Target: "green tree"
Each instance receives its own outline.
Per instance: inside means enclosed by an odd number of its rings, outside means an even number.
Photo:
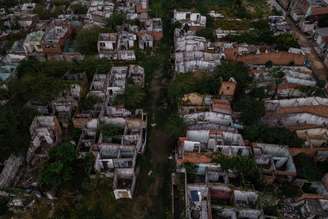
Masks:
[[[265,98],[266,97],[266,93],[265,88],[261,87],[255,87],[251,89],[249,95],[255,98],[261,99],[260,100]]]
[[[91,170],[92,160],[92,156],[88,155],[82,159],[78,159],[77,154],[75,149],[75,145],[68,143],[63,143],[56,146],[49,151],[49,160],[44,166],[41,172],[40,179],[41,186],[50,189],[52,188],[57,189],[61,188],[62,189],[68,188],[69,189],[78,189],[83,181],[87,178]]]
[[[297,171],[299,177],[304,178],[310,181],[314,181],[321,180],[321,176],[322,174],[316,164],[314,160],[310,157],[305,154],[301,153],[293,158]]]
[[[89,55],[93,55],[97,53],[97,43],[100,32],[101,34],[101,29],[99,28],[91,28],[89,29],[83,29],[81,30],[77,33],[75,46],[78,51],[83,54]]]
[[[234,108],[237,111],[241,112],[240,118],[242,123],[245,125],[250,125],[258,122],[264,114],[265,113],[265,109],[263,101],[259,100],[257,100],[249,96],[244,96],[246,97],[241,98],[235,103]]]
[[[304,93],[308,96],[315,96],[326,97],[326,90],[325,85],[326,87],[326,81],[324,80],[318,80],[317,82],[317,86],[303,86],[299,88],[300,91]]]
[[[34,13],[38,15],[41,20],[45,20],[49,19],[51,15],[49,11],[48,12],[44,5],[40,4],[37,4],[34,10]]]
[[[197,37],[198,36],[205,37],[206,39],[212,41],[210,42],[214,42],[216,38],[216,36],[215,36],[212,28],[204,28],[196,32]]]
[[[46,187],[51,188],[57,188],[64,184],[71,182],[73,179],[73,169],[74,163],[77,159],[75,150],[75,146],[69,143],[64,143],[57,146],[50,150],[49,155],[49,162],[45,166],[41,174],[41,184]]]
[[[106,26],[107,27],[111,30],[109,31],[116,31],[117,26],[124,24],[126,20],[126,15],[121,13],[114,12],[107,21]]]
[[[274,37],[274,42],[279,50],[287,50],[292,47],[294,48],[298,48],[300,47],[297,41],[294,36],[290,33],[284,33],[279,35],[278,35]]]
[[[86,14],[88,9],[86,5],[78,3],[74,4],[73,3],[70,7],[74,14]]]
[[[274,84],[275,88],[274,86],[275,93],[274,91],[274,96],[276,96],[278,92],[278,88],[279,84],[281,84],[283,80],[283,78],[285,75],[285,73],[279,68],[278,68],[275,67],[270,70],[270,74],[274,81]]]
[[[209,94],[216,95],[222,79],[221,77],[216,77],[210,74],[208,74],[204,72],[199,76],[194,76],[194,75],[190,73],[177,75],[177,76],[174,81],[173,81],[169,84],[168,93],[171,102],[175,104],[179,103],[180,100],[182,96],[188,93],[195,92],[197,92],[201,94]]]
[[[0,107],[0,160],[6,160],[11,153],[21,153],[25,152],[30,143],[29,127],[36,113],[26,108],[18,107],[10,106]]]
[[[183,118],[176,114],[171,114],[173,115],[170,115],[165,123],[165,125],[164,127],[168,135],[169,135],[173,138],[177,138],[185,133],[186,127],[185,123],[184,122]]]
[[[124,105],[127,109],[132,110],[138,109],[139,108],[143,108],[145,100],[145,96],[146,97],[144,89],[136,85],[128,85],[125,89],[125,93],[117,98],[123,100]]]
[[[328,15],[326,14],[321,16],[320,16],[318,24],[319,27],[327,27],[328,25]]]
[[[100,127],[101,133],[102,133],[104,137],[110,137],[119,136],[123,135],[124,130],[125,129],[116,125],[110,124],[105,124]]]
[[[241,175],[242,183],[243,185],[251,183],[252,184],[256,185],[260,185],[262,182],[261,174],[259,169],[255,161],[255,160],[250,157],[240,156],[235,156],[229,157],[222,154],[218,154],[214,159],[215,162],[219,164],[225,171],[231,170]]]
[[[8,205],[7,205],[9,201],[9,198],[5,197],[0,197],[0,216],[1,216],[5,215],[8,211]]]
[[[244,138],[249,140],[253,142],[259,142],[275,144],[283,145],[287,145],[293,147],[300,147],[304,145],[304,141],[303,140],[298,138],[296,134],[290,131],[286,128],[280,127],[269,127],[260,123],[254,123],[244,128],[243,133]]]
[[[250,82],[252,81],[252,77],[251,77],[248,72],[248,68],[244,65],[245,64],[239,63],[224,61],[221,65],[217,66],[214,73],[215,75],[214,77],[218,79],[219,78],[220,78],[225,81],[229,80],[232,77],[237,81],[239,89],[242,90],[247,87]]]
[[[101,99],[99,97],[95,96],[88,96],[86,97],[82,97],[80,103],[80,110],[83,111],[87,111],[92,110],[97,103],[101,102]]]

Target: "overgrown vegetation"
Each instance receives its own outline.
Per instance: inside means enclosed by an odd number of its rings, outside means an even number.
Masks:
[[[114,32],[115,32],[117,27],[120,25],[124,24],[126,20],[126,15],[121,13],[114,12],[107,21],[106,26],[107,27],[109,28],[109,31]]]
[[[96,104],[101,102],[101,99],[99,97],[95,96],[91,96],[93,95],[90,96],[82,97],[80,101],[80,106],[79,104],[80,111],[88,111],[94,109],[94,108]]]
[[[75,42],[75,46],[76,50],[80,52],[82,54],[89,55],[93,55],[97,54],[97,45],[99,34],[104,31],[100,28],[94,28],[96,27],[88,29],[83,29],[78,32],[76,36]]]
[[[294,159],[293,159],[297,169],[298,176],[302,178],[306,179],[310,181],[316,181],[321,180],[321,177],[323,173],[320,172],[320,170],[314,160],[310,157],[305,154],[302,153],[294,157]]]
[[[212,28],[204,28],[196,32],[196,35],[199,36],[204,37],[208,40],[212,42],[214,42],[216,39],[216,37]]]
[[[270,11],[267,6],[265,1],[257,0],[219,0],[221,1],[213,0],[196,0],[192,1],[188,0],[169,0],[167,4],[171,5],[171,8],[182,9],[189,9],[194,10],[201,13],[205,15],[211,10],[215,10],[223,14],[228,17],[245,18],[260,18],[268,14]],[[161,5],[155,3],[152,11],[156,11],[155,15],[157,14],[161,14]]]
[[[265,109],[263,101],[259,100],[256,99],[249,96],[244,96],[246,97],[241,98],[235,103],[234,107],[237,111],[241,112],[240,119],[241,117],[241,122],[245,125],[249,125],[260,122],[261,119],[265,112]]]
[[[8,158],[11,153],[15,153],[17,154],[25,152],[29,145],[30,139],[29,131],[29,127],[36,113],[29,109],[11,104],[0,108],[0,160],[2,161]]]
[[[262,142],[269,143],[273,144],[286,145],[294,147],[300,147],[304,145],[304,141],[296,136],[296,134],[283,127],[269,127],[265,125],[261,124],[258,124],[254,123],[254,124],[246,127],[242,133],[245,139],[247,139],[253,142]]]
[[[175,80],[171,82],[168,88],[168,95],[172,104],[178,104],[180,100],[183,96],[184,95],[188,93],[197,92],[201,94],[209,94],[216,95],[221,82],[221,78],[219,77],[214,77],[214,75],[204,72],[198,72],[200,73],[192,74],[194,73],[178,74],[175,79]]]
[[[243,63],[238,63],[226,61],[224,61],[221,65],[217,66],[217,67],[214,72],[214,77],[218,80],[228,81],[230,78],[234,78],[238,84],[237,88],[239,92],[240,93],[244,91],[247,86],[252,82],[252,78],[249,74],[248,69]]]
[[[220,154],[213,160],[217,163],[226,171],[231,170],[235,172],[241,176],[241,183],[244,185],[255,185],[256,187],[262,185],[262,176],[258,167],[254,159],[250,157],[240,156],[233,156],[233,157],[222,155],[224,154]]]
[[[86,5],[78,3],[75,3],[71,5],[70,8],[74,14],[86,14],[88,9]]]
[[[275,37],[271,31],[259,31],[253,30],[255,31],[250,31],[236,35],[231,35],[229,36],[229,40],[240,43],[246,43],[256,45],[266,44],[267,45],[273,45],[273,47],[279,50],[286,51],[290,48],[299,48],[299,45],[297,41],[292,34],[288,33],[284,33],[276,36]]]
[[[124,94],[119,95],[115,97],[114,103],[115,105],[119,105],[121,104],[125,106],[125,108],[129,109],[129,110],[133,111],[137,109],[143,108],[145,100],[146,95],[144,89],[136,85],[129,84],[125,89],[125,90]]]
[[[92,159],[92,155],[89,155],[82,159],[78,158],[76,153],[75,146],[70,143],[63,143],[58,145],[49,151],[49,159],[43,169],[41,173],[40,179],[41,185],[45,188],[58,190],[56,189],[76,189],[80,188],[84,180],[88,179],[91,169],[93,160]]]
[[[116,200],[112,191],[112,180],[107,178],[101,178],[97,177],[96,179],[93,179],[84,186],[77,202],[74,195],[64,195],[61,199],[57,201],[56,211],[54,213],[54,218],[70,218],[74,219],[83,218],[90,218],[104,219],[109,217],[115,219],[127,218],[131,218],[131,211],[127,211],[126,209],[132,209],[133,200]]]
[[[125,129],[116,125],[109,124],[105,124],[100,127],[100,130],[104,137],[108,137],[121,136],[123,134],[124,130]]]

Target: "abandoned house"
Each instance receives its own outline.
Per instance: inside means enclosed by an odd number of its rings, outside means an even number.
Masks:
[[[309,129],[314,128],[326,127],[328,121],[327,116],[327,106],[328,102],[326,98],[316,97],[308,97],[304,98],[297,98],[281,100],[266,100],[265,105],[266,113],[263,119],[263,121],[269,125],[274,126],[282,126],[287,128],[292,131]]]
[[[42,40],[45,33],[42,31],[38,31],[36,32],[32,32],[27,35],[23,44],[23,45],[26,55],[29,55],[35,53],[41,53],[43,52],[42,45]]]
[[[115,5],[111,0],[92,0],[88,9],[86,16],[86,22],[88,23],[97,25],[102,27],[105,26],[106,22],[106,19],[111,18],[109,17],[113,14]]]
[[[105,58],[113,60],[134,60],[136,59],[134,50],[131,50],[134,48],[137,38],[136,34],[131,33],[124,31],[123,31],[119,33],[100,33],[97,45],[98,50],[99,58]]]
[[[144,68],[138,65],[129,65],[129,69],[128,78],[132,80],[135,85],[142,87],[144,87],[145,79],[145,73]]]
[[[47,55],[58,54],[62,53],[64,49],[65,43],[72,35],[74,31],[73,27],[69,21],[61,20],[53,20],[49,25],[43,37],[42,41],[42,45],[43,53]]]
[[[146,20],[144,25],[145,27],[145,32],[150,35],[151,35],[154,41],[160,41],[163,37],[163,29],[162,22],[161,18],[154,18]]]
[[[100,58],[105,58],[105,57],[109,59],[117,59],[117,55],[115,51],[116,51],[117,46],[118,34],[116,33],[102,33],[99,35],[98,44],[97,42],[98,53]]]
[[[237,85],[237,83],[235,79],[233,78],[231,78],[227,81],[223,81],[221,85],[219,91],[220,98],[225,100],[232,101],[236,91]]]
[[[174,10],[174,16],[173,21],[176,22],[180,22],[182,25],[183,26],[187,25],[190,29],[196,31],[202,28],[205,28],[206,26],[206,16],[202,16],[200,13],[196,13],[185,11],[180,11]]]
[[[26,161],[34,163],[36,159],[42,159],[47,156],[47,153],[49,149],[57,145],[61,141],[62,131],[59,122],[55,116],[38,116],[34,118],[30,127],[31,144],[27,152]]]
[[[276,145],[268,144],[254,143],[253,148],[255,159],[258,166],[261,167],[267,181],[271,183],[275,180],[285,180],[290,181],[295,178],[297,173],[295,165],[293,159],[288,150],[288,146]]]
[[[212,71],[215,67],[221,63],[221,60],[224,54],[218,53],[213,50],[210,50],[208,43],[204,37],[201,37],[190,35],[186,36],[178,37],[175,40],[175,69],[177,72],[184,73],[200,70],[205,70]]]
[[[135,188],[136,180],[136,174],[134,169],[132,168],[127,168],[125,169],[115,169],[114,175],[113,186],[113,190],[115,198],[116,199],[125,199],[127,198],[132,199]]]
[[[154,42],[153,36],[150,34],[146,32],[140,32],[138,35],[138,44],[139,48],[145,50],[143,49],[153,48]]]

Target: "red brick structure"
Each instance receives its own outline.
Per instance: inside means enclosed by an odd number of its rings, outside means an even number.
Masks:
[[[43,52],[45,55],[58,54],[62,53],[64,49],[65,42],[71,37],[74,31],[74,29],[70,22],[59,20],[55,20],[50,23],[49,27],[46,31],[42,40],[42,46]]]

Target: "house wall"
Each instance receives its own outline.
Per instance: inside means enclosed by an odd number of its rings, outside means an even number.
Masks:
[[[41,42],[31,42],[27,43],[23,43],[25,44],[23,45],[26,55],[30,54],[34,52],[36,52],[41,53],[43,50],[41,44]]]
[[[307,23],[306,21],[302,21],[301,23],[300,21],[300,28],[302,31],[303,32],[311,34],[314,30],[316,25],[314,24],[316,23]]]
[[[234,61],[243,62],[247,64],[263,65],[270,61],[275,65],[289,65],[291,62],[295,65],[303,66],[305,62],[305,57],[304,55],[294,54],[286,52],[270,52],[272,53],[253,54],[242,56],[238,56],[232,59]]]
[[[63,47],[63,43],[61,42],[57,43],[43,43],[42,45],[43,53],[46,54],[58,54],[62,52]]]
[[[163,32],[151,32],[151,34],[153,37],[155,41],[160,41],[163,37]]]
[[[98,48],[98,52],[100,52],[102,50],[114,50],[115,48],[115,46],[116,42],[112,41],[98,41],[98,45],[97,43]],[[101,44],[104,44],[104,46],[101,46]]]
[[[43,39],[42,44],[43,53],[46,54],[58,54],[62,53],[64,48],[65,42],[66,40],[70,38],[74,31],[73,27],[71,25],[67,24],[64,26],[68,29],[67,30],[64,36],[57,41],[59,42],[47,42],[46,39]]]
[[[328,54],[324,60],[324,63],[328,69]]]
[[[148,6],[148,0],[143,0],[139,1],[136,5],[136,12],[138,13],[142,13],[147,12]]]

